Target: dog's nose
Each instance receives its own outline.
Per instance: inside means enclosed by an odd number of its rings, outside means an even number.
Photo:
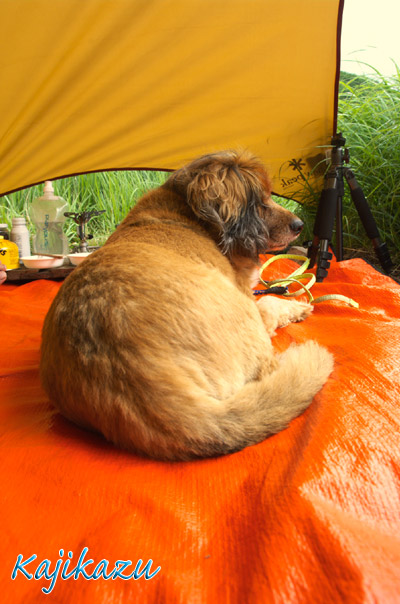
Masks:
[[[302,231],[304,224],[300,219],[296,218],[290,225],[291,230],[295,233],[298,234]]]

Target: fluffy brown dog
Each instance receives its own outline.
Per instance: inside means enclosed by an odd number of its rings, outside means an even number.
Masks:
[[[41,374],[43,384],[51,399],[62,414],[82,426],[99,431],[116,445],[154,458],[175,460],[226,454],[258,442],[286,427],[290,421],[307,407],[328,378],[333,366],[331,354],[314,342],[291,347],[281,355],[274,354],[270,338],[276,327],[305,318],[311,311],[311,305],[265,296],[255,304],[250,287],[257,282],[258,254],[263,251],[285,247],[300,233],[302,222],[270,199],[271,185],[263,165],[249,153],[228,151],[204,156],[172,174],[163,186],[150,192],[139,201],[103,247],[87,258],[66,280],[55,299],[46,318],[43,331]]]

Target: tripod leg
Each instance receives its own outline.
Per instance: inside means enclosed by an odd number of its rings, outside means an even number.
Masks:
[[[379,260],[382,267],[386,273],[389,273],[393,265],[386,243],[382,242],[380,238],[378,229],[364,194],[355,177],[353,172],[348,168],[345,168],[344,174],[349,186],[352,200],[356,208],[367,235],[371,239],[374,249],[376,255]]]
[[[343,261],[343,208],[342,197],[338,196],[337,204],[336,219],[336,236],[335,240],[336,246],[336,257],[337,261]]]
[[[329,244],[332,238],[333,228],[337,211],[338,195],[338,179],[335,171],[327,174],[326,185],[323,189],[318,207],[314,228],[314,239],[309,249],[310,267],[314,266],[317,254],[319,243],[319,249],[318,264],[316,274],[316,279],[319,283],[326,277],[332,256],[329,250]]]

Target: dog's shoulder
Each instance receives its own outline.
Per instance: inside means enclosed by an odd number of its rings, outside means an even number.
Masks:
[[[131,210],[123,221],[109,238],[106,243],[112,243],[120,239],[130,239],[138,234],[139,230],[145,228],[152,231],[156,230],[163,225],[182,226],[194,230],[199,230],[199,226],[190,209],[183,198],[165,186],[162,186],[149,192],[142,197]]]

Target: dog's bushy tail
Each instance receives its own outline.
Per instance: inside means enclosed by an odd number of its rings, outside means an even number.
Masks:
[[[141,448],[142,453],[157,458],[175,460],[184,460],[200,457],[208,457],[230,453],[240,450],[247,446],[257,443],[287,427],[290,421],[304,411],[325,383],[333,368],[333,356],[313,340],[303,344],[290,346],[285,352],[277,356],[276,369],[257,380],[249,382],[235,394],[224,400],[217,400],[199,392],[191,394],[190,404],[181,406],[182,413],[175,417],[174,430],[157,430]],[[123,442],[117,437],[118,444],[129,448],[136,443]],[[167,425],[171,426],[173,418],[169,417]]]
[[[254,381],[247,384],[237,393],[226,401],[226,415],[221,423],[223,427],[226,439],[226,445],[232,438],[232,451],[239,449],[250,444],[254,444],[286,428],[291,420],[301,414],[310,404],[315,396],[324,385],[333,369],[333,357],[329,352],[314,341],[309,341],[303,344],[290,346],[285,352],[278,356],[278,363],[276,369],[258,381]]]

